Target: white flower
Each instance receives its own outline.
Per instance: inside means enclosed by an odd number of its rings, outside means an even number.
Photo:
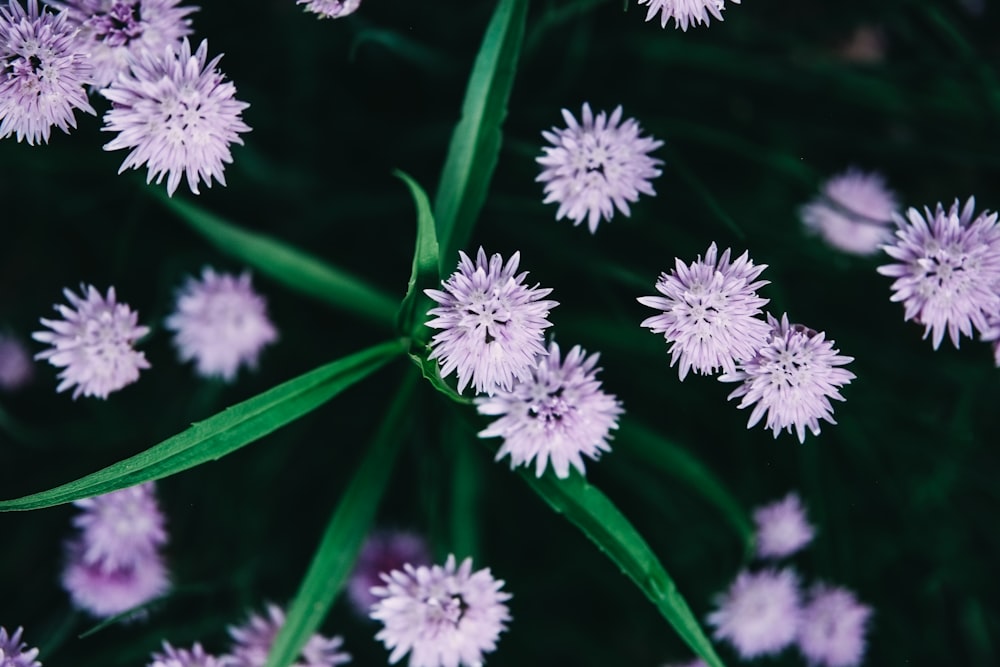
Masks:
[[[676,27],[686,31],[689,25],[694,26],[700,24],[709,25],[711,16],[720,21],[723,20],[722,11],[725,7],[725,0],[638,0],[639,5],[650,5],[645,20],[650,22],[659,12],[660,16],[661,28],[665,28],[670,19],[674,19]],[[740,4],[740,0],[730,0],[735,4]]]

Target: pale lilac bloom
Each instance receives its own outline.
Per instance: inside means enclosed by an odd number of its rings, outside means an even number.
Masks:
[[[126,304],[117,302],[114,287],[110,287],[103,298],[94,286],[81,285],[81,297],[64,288],[64,294],[70,305],[54,305],[62,319],[58,320],[40,319],[41,323],[52,330],[35,332],[33,338],[52,347],[36,355],[35,359],[46,359],[54,366],[64,368],[58,375],[61,381],[57,388],[58,393],[74,387],[73,399],[83,395],[106,399],[108,395],[136,381],[140,371],[151,367],[143,353],[134,349],[135,342],[149,332],[149,328],[138,324],[138,315]]]
[[[872,612],[871,608],[859,602],[851,591],[837,587],[832,587],[820,584],[811,590],[804,608],[797,642],[801,652],[813,666],[836,667],[855,667],[861,664],[865,653],[866,645],[865,635]]]
[[[767,265],[755,265],[746,252],[731,262],[728,247],[719,258],[717,247],[713,241],[702,260],[701,256],[689,265],[676,258],[674,270],[660,275],[655,287],[663,296],[638,297],[639,303],[664,312],[644,320],[641,325],[656,333],[662,333],[670,345],[671,367],[679,362],[679,376],[682,381],[692,368],[696,374],[712,374],[721,369],[729,373],[735,372],[735,363],[752,358],[760,347],[766,343],[771,327],[759,317],[761,308],[769,302],[757,295],[757,290],[770,282],[757,279]]]
[[[708,25],[712,17],[719,21],[723,20],[722,11],[725,7],[725,0],[638,0],[638,5],[649,5],[645,21],[651,21],[659,12],[661,28],[666,28],[667,24],[671,18],[675,21],[675,26],[685,32],[689,25],[693,27],[699,24]],[[740,4],[740,0],[729,0],[735,4]]]
[[[835,424],[830,399],[845,400],[838,390],[856,377],[853,373],[839,367],[851,362],[854,358],[840,355],[832,340],[827,340],[825,333],[812,330],[800,325],[790,325],[786,313],[780,321],[768,314],[768,323],[772,327],[770,340],[754,357],[739,364],[735,372],[725,374],[719,377],[720,382],[741,382],[727,399],[742,398],[738,408],[754,407],[748,420],[748,428],[752,428],[766,415],[766,428],[771,429],[776,439],[782,429],[797,433],[800,442],[804,442],[806,426],[817,436],[820,432],[819,419]]]
[[[501,437],[505,440],[496,455],[496,461],[509,454],[511,466],[528,465],[535,459],[536,476],[542,476],[549,461],[558,478],[568,478],[570,465],[585,475],[584,455],[595,460],[605,451],[611,451],[608,442],[611,430],[617,428],[618,417],[623,411],[621,404],[614,396],[604,392],[596,375],[601,369],[596,367],[599,354],[588,356],[580,346],[574,346],[563,361],[558,345],[552,341],[545,357],[532,369],[530,378],[516,383],[510,391],[500,390],[490,398],[476,398],[477,409],[480,414],[500,417],[479,433],[479,437]]]
[[[893,215],[900,207],[895,194],[886,187],[882,174],[851,168],[831,178],[823,184],[820,194],[801,209],[800,215],[806,228],[819,235],[831,246],[847,253],[865,256],[877,253],[883,244],[892,238]]]
[[[0,667],[41,667],[41,663],[36,660],[39,651],[36,647],[28,648],[27,644],[22,641],[23,628],[19,627],[12,633],[8,633],[5,627],[0,626]]]
[[[285,623],[285,613],[278,605],[268,604],[266,616],[253,614],[243,626],[230,627],[229,632],[235,643],[231,653],[220,658],[221,667],[263,667],[279,631]],[[300,660],[294,663],[291,667],[333,667],[349,663],[352,656],[342,650],[343,640],[339,635],[329,638],[317,633],[311,636],[301,651]]]
[[[205,378],[220,378],[228,382],[233,381],[240,367],[256,368],[259,356],[263,348],[277,340],[278,334],[267,314],[266,300],[253,290],[249,271],[237,276],[230,274],[218,274],[206,266],[200,280],[189,278],[178,295],[174,313],[166,320],[166,328],[175,332],[174,343],[182,362],[195,361],[197,373]]]
[[[86,547],[78,541],[68,545],[68,561],[62,575],[62,584],[69,594],[75,607],[82,609],[94,616],[104,618],[127,611],[163,595],[170,587],[168,572],[162,556],[158,552],[137,560],[131,565],[110,569],[100,562],[89,563],[81,556]]]
[[[162,653],[154,652],[147,667],[221,667],[221,661],[214,656],[205,652],[201,644],[197,642],[189,649],[176,648],[164,640]]]
[[[985,342],[990,342],[991,344],[994,357],[995,366],[1000,368],[1000,312],[987,315],[987,327],[981,334],[980,339]]]
[[[178,6],[181,0],[47,0],[50,5],[67,11],[70,22],[78,29],[77,42],[80,50],[88,54],[94,70],[92,85],[99,88],[107,87],[121,74],[128,74],[130,58],[144,51],[159,54],[166,48],[192,33],[190,14],[198,9],[190,6]]]
[[[448,279],[442,282],[443,290],[428,289],[424,292],[439,305],[427,312],[434,318],[425,323],[428,327],[441,330],[431,340],[430,360],[440,359],[442,377],[457,372],[459,393],[471,382],[477,393],[493,394],[497,389],[511,390],[515,381],[529,379],[538,357],[547,354],[542,340],[545,329],[551,325],[547,318],[549,313],[559,303],[543,298],[551,293],[551,289],[524,285],[527,272],[517,273],[520,257],[518,251],[505,263],[500,253],[488,257],[481,247],[474,261],[461,250],[458,268]]]
[[[143,51],[131,58],[130,73],[121,75],[100,93],[113,104],[105,114],[103,130],[120,133],[104,146],[105,150],[131,149],[118,173],[148,165],[147,184],[155,178],[158,185],[166,175],[168,195],[172,195],[185,175],[190,191],[197,195],[200,180],[210,187],[213,179],[225,186],[224,163],[232,163],[230,143],[243,144],[240,134],[251,130],[241,119],[241,112],[250,105],[234,98],[236,90],[217,67],[222,55],[208,60],[208,42],[203,40],[193,54],[188,39],[184,38],[179,44],[172,43],[157,52]]]
[[[981,334],[988,329],[988,318],[1000,311],[1000,230],[997,224],[997,214],[986,211],[974,216],[975,200],[971,196],[962,208],[957,199],[947,211],[939,202],[934,211],[925,206],[923,215],[915,208],[908,209],[905,218],[896,214],[897,229],[895,242],[883,246],[885,252],[899,262],[878,267],[878,273],[894,278],[891,301],[904,303],[904,320],[913,320],[925,326],[924,338],[931,336],[934,350],[938,349],[946,329],[954,346],[958,349],[961,335],[972,336],[973,325]]]
[[[714,629],[714,639],[728,641],[744,660],[763,655],[773,655],[790,645],[797,638],[801,617],[799,582],[796,573],[790,569],[778,570],[767,570],[755,573],[741,571],[728,590],[716,598],[717,609],[708,616],[707,621]]]
[[[340,18],[351,14],[357,10],[360,6],[362,0],[297,0],[297,4],[305,5],[305,11],[317,14],[319,18]]]
[[[430,552],[426,541],[418,534],[404,531],[380,530],[369,535],[362,547],[347,586],[347,596],[354,609],[362,616],[367,617],[372,604],[379,599],[370,592],[373,587],[381,585],[381,574],[403,568],[406,562],[416,566],[431,564]]]
[[[488,568],[473,572],[470,557],[457,566],[454,555],[449,555],[444,566],[414,567],[410,564],[382,576],[384,585],[371,590],[380,600],[372,607],[371,616],[385,625],[376,636],[391,652],[388,663],[394,664],[410,652],[409,667],[473,667],[483,664],[483,654],[494,651],[500,634],[511,617],[505,602],[512,596],[500,590],[504,582],[493,578]]]
[[[30,383],[34,376],[34,369],[30,353],[24,343],[18,338],[10,335],[0,334],[0,390],[11,392],[17,391]]]
[[[74,505],[83,511],[73,519],[73,525],[79,529],[82,549],[81,557],[88,564],[100,564],[103,568],[111,570],[134,565],[154,554],[167,543],[164,517],[158,506],[153,482],[147,482],[135,486],[94,497],[75,501]]]
[[[0,6],[0,139],[16,135],[18,142],[26,140],[28,144],[48,143],[53,125],[67,133],[76,126],[75,109],[96,115],[87,98],[86,86],[91,82],[92,68],[85,53],[79,50],[75,41],[75,29],[64,14],[55,15],[44,9],[40,12],[37,0],[27,0],[27,10],[16,0],[9,0],[6,7]]]
[[[789,493],[784,499],[756,508],[753,513],[753,519],[756,526],[756,552],[759,557],[768,559],[783,558],[799,551],[811,542],[815,534],[815,529],[807,520],[802,502],[797,494]]]
[[[609,117],[603,110],[595,117],[588,103],[584,103],[580,123],[567,108],[561,111],[567,127],[541,132],[550,145],[543,148],[544,154],[535,160],[544,168],[536,180],[545,183],[545,203],[558,202],[559,206],[556,215],[557,220],[567,217],[577,226],[586,218],[591,233],[595,233],[601,218],[610,222],[616,208],[626,216],[630,215],[629,202],[637,201],[640,193],[654,196],[655,192],[650,181],[660,175],[661,160],[648,156],[650,152],[662,146],[663,142],[640,134],[642,130],[635,119],[630,118],[622,122],[622,106],[616,107]]]

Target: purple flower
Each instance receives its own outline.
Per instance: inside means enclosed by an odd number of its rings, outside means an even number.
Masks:
[[[135,341],[150,332],[147,327],[138,325],[136,313],[125,303],[117,303],[114,286],[109,288],[104,298],[94,286],[81,285],[81,297],[66,288],[63,293],[71,306],[55,305],[62,320],[40,319],[41,323],[53,331],[34,332],[33,338],[52,347],[36,355],[35,359],[46,359],[54,366],[64,368],[58,375],[61,381],[57,388],[58,393],[74,387],[73,399],[83,395],[106,399],[108,395],[136,381],[140,370],[150,367],[143,353],[133,349]]]
[[[838,389],[856,377],[853,373],[838,367],[853,361],[852,357],[843,356],[833,347],[834,342],[825,338],[825,333],[817,332],[800,325],[789,325],[786,313],[780,322],[768,313],[768,322],[772,328],[770,341],[760,349],[755,357],[739,364],[735,372],[724,374],[718,378],[723,382],[741,382],[740,386],[730,393],[729,399],[741,397],[740,409],[755,405],[748,421],[748,428],[752,428],[767,414],[766,428],[772,429],[775,439],[780,430],[796,431],[800,442],[804,442],[806,426],[817,436],[820,432],[819,418],[834,424],[830,399],[844,400]]]
[[[768,570],[756,573],[744,571],[739,574],[728,590],[717,598],[716,603],[718,608],[708,616],[707,621],[715,629],[714,639],[729,641],[743,659],[751,659],[758,656],[776,654],[793,642],[797,636],[801,615],[798,577],[792,569],[779,570]]]
[[[548,312],[559,303],[544,299],[552,289],[526,286],[524,282],[527,272],[517,273],[520,257],[516,252],[505,264],[500,254],[494,254],[489,259],[481,247],[474,262],[461,250],[458,268],[443,284],[444,291],[429,289],[424,292],[440,305],[428,311],[428,316],[435,316],[425,324],[429,327],[442,330],[432,337],[430,359],[439,359],[442,365],[440,373],[444,377],[457,370],[459,393],[471,382],[478,393],[492,394],[499,388],[510,392],[515,380],[528,380],[538,356],[546,354],[543,342],[544,330],[549,327]]]
[[[147,165],[147,184],[156,178],[159,185],[167,175],[167,192],[172,196],[184,175],[191,191],[197,195],[200,180],[210,187],[213,178],[224,186],[224,164],[233,162],[229,146],[233,143],[242,144],[239,133],[251,131],[240,115],[249,105],[234,98],[236,88],[217,68],[221,55],[207,61],[208,43],[203,40],[193,55],[189,41],[185,37],[180,44],[171,44],[156,52],[143,51],[130,59],[131,73],[121,75],[100,93],[114,105],[105,113],[103,130],[120,133],[104,146],[105,150],[131,149],[118,172]]]
[[[270,603],[267,607],[267,616],[253,614],[243,626],[229,627],[229,632],[235,643],[231,654],[220,657],[221,667],[263,667],[279,631],[286,621],[284,611],[276,605]],[[292,667],[333,667],[351,662],[351,656],[342,651],[343,639],[339,636],[328,638],[318,634],[313,634],[302,650],[299,662],[293,663]]]
[[[865,172],[852,167],[845,172],[832,177],[822,186],[820,195],[801,209],[800,215],[807,229],[820,235],[831,246],[848,253],[865,256],[874,254],[893,236],[890,227],[899,204],[895,194],[886,187],[882,174]]]
[[[200,643],[196,643],[189,649],[177,649],[164,640],[162,653],[153,653],[150,662],[147,667],[221,667],[221,662],[215,656],[206,653]]]
[[[255,368],[262,348],[278,339],[277,332],[268,317],[265,300],[252,289],[250,273],[245,272],[239,276],[228,274],[217,274],[207,266],[203,271],[201,281],[190,277],[178,295],[175,311],[166,321],[166,327],[175,332],[174,341],[181,361],[195,361],[198,374],[206,378],[218,377],[228,382],[234,380],[240,366]]]
[[[812,665],[830,667],[855,667],[861,664],[865,651],[865,636],[872,609],[858,602],[853,593],[846,589],[819,584],[811,590],[804,608],[798,639],[799,649]]]
[[[934,212],[925,207],[923,216],[916,208],[907,209],[906,218],[896,215],[897,230],[895,243],[883,246],[886,253],[900,262],[877,267],[880,274],[895,278],[891,300],[904,302],[904,320],[913,320],[925,326],[924,338],[932,334],[933,349],[940,347],[946,328],[955,347],[959,347],[960,335],[972,336],[972,325],[984,333],[988,327],[987,318],[1000,311],[1000,229],[997,225],[997,214],[985,211],[974,218],[975,201],[971,196],[960,210],[958,200],[946,211],[939,202]]]
[[[80,50],[89,55],[89,59],[94,68],[93,85],[99,88],[107,87],[122,74],[128,74],[130,58],[144,52],[159,53],[192,33],[190,15],[197,7],[177,6],[181,0],[48,0],[49,5],[66,10],[72,26],[78,28],[77,43]]]
[[[74,505],[84,511],[73,519],[73,525],[80,530],[82,551],[81,556],[87,564],[99,564],[105,569],[112,570],[137,564],[154,554],[168,541],[164,526],[165,520],[157,504],[154,483],[147,482],[135,486],[91,498],[75,501]]]
[[[347,586],[347,595],[350,602],[359,615],[367,617],[371,607],[378,598],[371,593],[371,588],[381,585],[381,574],[403,568],[406,563],[414,565],[429,565],[431,560],[428,547],[424,539],[415,533],[385,530],[375,532],[369,535],[360,552]]]
[[[622,120],[622,106],[616,107],[609,119],[603,111],[594,116],[588,103],[583,103],[581,124],[568,109],[562,109],[567,128],[541,132],[551,146],[543,147],[544,155],[535,159],[544,169],[535,180],[544,183],[545,203],[558,202],[557,220],[567,217],[578,226],[586,216],[591,233],[595,233],[601,218],[610,222],[616,208],[626,216],[630,215],[629,202],[637,201],[640,193],[654,196],[655,192],[650,181],[660,175],[661,160],[651,157],[647,154],[663,145],[662,141],[640,136],[641,128],[635,119]]]
[[[586,472],[581,454],[596,460],[603,451],[609,451],[609,432],[617,426],[617,418],[623,411],[620,402],[613,396],[602,391],[600,381],[596,379],[598,354],[587,357],[581,346],[573,346],[563,362],[557,343],[551,342],[547,353],[531,371],[531,378],[515,383],[511,391],[499,391],[491,398],[476,398],[477,409],[480,414],[500,417],[480,433],[479,437],[503,437],[504,441],[496,456],[496,461],[509,454],[511,458],[511,467],[529,464],[534,458],[537,477],[543,474],[549,461],[559,479],[568,477],[570,464],[582,474]]]
[[[374,588],[372,592],[381,599],[372,607],[371,617],[382,622],[385,627],[375,636],[392,652],[388,660],[392,665],[409,652],[409,667],[456,667],[460,664],[470,666],[483,664],[483,653],[495,651],[497,639],[511,617],[504,602],[512,596],[500,590],[504,582],[493,578],[488,568],[472,572],[472,560],[467,558],[457,568],[455,556],[449,555],[444,566],[417,567],[407,564],[403,569],[382,575],[384,586]]]
[[[39,652],[37,648],[28,648],[26,643],[22,642],[23,628],[19,627],[10,635],[4,627],[0,626],[0,667],[41,667],[41,663],[35,659]]]
[[[781,558],[796,553],[811,542],[815,534],[815,530],[806,519],[805,510],[798,495],[790,492],[784,499],[755,509],[753,513],[753,518],[756,525],[756,547],[757,555],[762,558]]]
[[[34,376],[34,369],[29,351],[19,338],[10,335],[0,334],[0,390],[11,392],[17,391],[30,383]]]
[[[760,347],[767,342],[770,326],[758,317],[768,300],[757,296],[757,290],[769,282],[757,279],[767,265],[755,265],[746,252],[734,261],[730,261],[731,250],[727,248],[719,258],[715,242],[708,247],[704,261],[700,257],[689,266],[676,258],[674,271],[660,275],[655,287],[663,296],[638,297],[639,303],[664,312],[644,320],[641,325],[656,333],[662,333],[671,347],[671,367],[680,361],[679,376],[682,381],[692,368],[698,374],[710,374],[722,369],[729,373],[735,372],[735,362],[752,358]]]
[[[321,18],[340,18],[351,14],[357,10],[361,4],[361,0],[297,0],[297,4],[305,5],[305,11],[317,14]]]
[[[996,367],[1000,368],[1000,312],[988,315],[987,320],[987,327],[982,333],[980,339],[985,342],[991,342],[995,365]]]
[[[639,0],[638,5],[649,5],[646,18],[647,23],[660,13],[661,28],[665,28],[670,19],[674,19],[676,27],[686,31],[689,25],[694,26],[700,24],[709,25],[711,16],[720,21],[724,20],[721,11],[725,8],[725,0]],[[740,0],[730,0],[736,4],[740,4]]]
[[[52,126],[56,126],[67,133],[76,126],[74,109],[96,114],[88,101],[85,87],[91,80],[92,68],[85,54],[79,51],[74,40],[75,31],[63,13],[57,16],[46,10],[39,12],[38,0],[27,0],[27,10],[16,0],[10,0],[6,7],[0,6],[0,139],[16,134],[18,142],[26,140],[29,145],[48,142]]]
[[[75,605],[99,617],[112,616],[142,604],[166,592],[169,587],[169,580],[160,549],[167,541],[163,516],[158,507],[153,482],[139,485],[73,503],[83,511],[72,520],[79,532],[67,545],[68,562],[63,575],[63,585],[68,590]]]

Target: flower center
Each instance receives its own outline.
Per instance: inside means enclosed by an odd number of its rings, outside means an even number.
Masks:
[[[144,31],[138,0],[115,0],[107,14],[98,14],[87,20],[85,24],[94,30],[95,39],[113,47],[128,46],[132,40],[140,38]]]

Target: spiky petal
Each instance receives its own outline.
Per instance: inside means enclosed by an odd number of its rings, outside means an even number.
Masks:
[[[349,15],[355,12],[361,6],[361,0],[297,0],[297,4],[304,5],[305,11],[312,13],[317,14],[319,18],[341,18]]]
[[[197,642],[190,649],[176,648],[164,640],[162,653],[154,652],[147,667],[220,667],[221,663],[216,657],[205,652],[201,644]]]
[[[372,588],[381,584],[381,574],[403,568],[407,562],[415,566],[429,565],[431,560],[429,548],[424,538],[416,533],[394,530],[379,530],[369,535],[363,545],[348,583],[346,592],[349,600],[357,613],[364,617],[369,616],[371,605],[378,600],[371,592]]]
[[[243,626],[230,627],[229,632],[235,643],[231,653],[221,658],[222,667],[264,667],[269,653],[280,630],[285,622],[285,614],[281,607],[271,604],[267,606],[267,616],[253,614]],[[301,651],[300,659],[291,667],[334,667],[348,663],[352,660],[350,655],[342,651],[343,639],[339,635],[331,638],[316,633],[312,635]]]
[[[723,20],[722,12],[725,8],[725,0],[639,0],[638,5],[649,5],[645,21],[652,21],[659,13],[661,28],[666,28],[669,21],[673,19],[677,28],[686,31],[689,25],[693,27],[700,24],[708,25],[712,17],[719,21]],[[740,0],[729,0],[735,4],[740,4]]]
[[[5,627],[0,626],[0,667],[41,667],[41,663],[36,660],[39,653],[37,648],[28,648],[27,644],[22,641],[23,628],[19,627],[12,633],[8,633]]]

